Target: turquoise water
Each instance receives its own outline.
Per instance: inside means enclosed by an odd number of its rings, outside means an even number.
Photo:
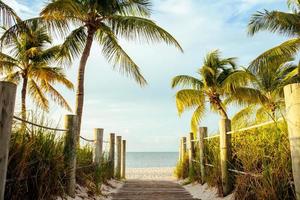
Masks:
[[[178,152],[127,152],[126,156],[126,164],[127,168],[140,168],[159,167],[175,167],[176,163],[178,159]]]

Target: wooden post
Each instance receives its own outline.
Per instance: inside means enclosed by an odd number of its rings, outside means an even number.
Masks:
[[[182,148],[181,153],[182,151],[182,156],[181,160],[183,163],[186,154],[187,148],[186,139],[187,141],[186,137],[182,137]]]
[[[0,199],[4,200],[5,186],[6,180],[7,168],[9,152],[9,147],[11,135],[12,123],[14,111],[15,102],[16,94],[16,85],[12,83],[6,82],[1,81],[0,84],[0,196],[1,194]]]
[[[189,163],[191,168],[193,165],[193,160],[195,160],[195,155],[194,140],[193,142],[194,138],[193,132],[190,132],[189,135],[189,147],[190,145],[189,154]]]
[[[293,83],[295,84],[291,84],[284,87],[284,92],[286,108],[286,119],[288,127],[289,138],[291,154],[293,178],[295,187],[296,197],[297,200],[300,200],[300,84],[298,83]]]
[[[121,144],[122,138],[121,136],[117,136],[116,144],[117,148],[117,156],[116,171],[116,175],[115,175],[117,179],[120,179],[121,177]]]
[[[122,140],[122,151],[121,156],[122,154],[121,165],[121,178],[124,179],[126,178],[126,140]]]
[[[199,127],[199,133],[198,131],[199,135],[198,134],[199,142],[199,149],[200,165],[201,182],[201,184],[204,184],[205,180],[205,160],[204,147],[205,149],[204,144],[204,138],[207,137],[207,127]]]
[[[101,128],[98,128],[94,129],[94,136],[95,140],[94,142],[93,157],[93,161],[95,164],[100,165],[101,163],[103,147],[103,131],[105,131]]]
[[[67,194],[71,197],[75,199],[76,176],[76,154],[78,129],[77,126],[77,116],[75,115],[66,115],[64,120],[65,128],[69,131],[66,131],[65,136],[65,143],[64,152],[66,171],[66,182],[67,180],[66,187]]]
[[[112,133],[110,135],[110,142],[109,155],[109,159],[111,171],[110,174],[110,178],[113,178],[114,177],[115,169],[114,171],[115,165],[115,135],[116,134]]]
[[[228,195],[231,192],[232,188],[232,184],[231,179],[229,175],[228,167],[231,161],[231,135],[227,134],[227,132],[231,131],[231,121],[228,119],[221,119],[219,123],[220,139],[220,146],[221,174],[222,185],[223,193],[224,196]]]
[[[178,157],[179,155],[178,162],[181,163],[182,161],[182,144],[183,146],[182,138],[180,138],[179,150],[179,154]]]

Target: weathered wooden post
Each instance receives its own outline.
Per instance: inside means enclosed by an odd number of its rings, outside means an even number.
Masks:
[[[75,199],[76,176],[76,155],[78,131],[77,124],[77,116],[75,115],[66,115],[64,121],[64,126],[67,131],[66,130],[65,137],[64,156],[66,171],[66,182],[67,180],[66,187],[67,194],[71,197]]]
[[[104,130],[101,128],[98,128],[94,129],[94,142],[93,157],[93,161],[95,164],[100,165],[101,163],[103,147],[103,134]]]
[[[122,151],[121,156],[122,154],[121,165],[121,178],[125,179],[126,177],[126,173],[125,175],[126,171],[126,140],[122,140]]]
[[[117,148],[117,156],[116,171],[116,175],[115,175],[117,179],[120,179],[121,177],[121,144],[122,138],[121,136],[117,136],[116,144]]]
[[[288,127],[289,138],[291,154],[292,164],[293,177],[294,181],[296,196],[296,200],[300,200],[300,83],[293,83],[295,84],[291,84],[284,87],[284,91],[286,110],[286,119]]]
[[[222,183],[223,195],[225,196],[229,194],[231,192],[232,188],[232,183],[231,179],[229,175],[228,167],[231,161],[231,135],[227,134],[227,132],[231,131],[231,121],[228,119],[221,119],[219,123],[220,139],[220,146],[221,174]]]
[[[16,92],[16,85],[12,83],[6,82],[1,81],[0,84],[0,196],[1,194],[0,199],[4,200],[5,186],[6,180],[7,168],[9,152],[9,146],[10,142],[12,125],[14,109],[15,104]]]
[[[187,149],[187,143],[186,145],[187,138],[186,137],[182,137],[182,148],[181,153],[182,151],[182,156],[181,161],[183,162],[186,155]]]
[[[199,149],[200,165],[201,182],[201,184],[204,184],[205,180],[205,160],[204,147],[205,149],[204,144],[204,138],[207,137],[207,127],[199,127],[198,137],[199,141]]]
[[[115,165],[115,134],[113,133],[110,134],[110,139],[109,144],[110,142],[109,155],[109,159],[111,171],[110,172],[110,178],[113,178],[114,177],[115,169],[114,171]]]
[[[178,162],[181,163],[182,161],[182,147],[183,143],[182,142],[182,138],[180,138],[179,149],[179,156],[178,154],[179,158],[178,156]]]
[[[190,168],[193,167],[193,160],[195,160],[195,150],[194,146],[195,148],[194,141],[194,136],[193,132],[190,132],[189,135],[189,147],[190,145],[189,154],[189,162]]]

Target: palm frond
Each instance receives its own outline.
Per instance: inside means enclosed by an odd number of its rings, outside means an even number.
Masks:
[[[194,77],[186,75],[181,75],[174,77],[172,80],[171,87],[174,88],[179,85],[183,86],[184,87],[191,87],[193,89],[201,89],[204,85],[202,81]]]
[[[128,1],[121,2],[118,10],[118,14],[125,15],[131,15],[145,17],[149,17],[151,13],[151,9],[152,5],[150,1],[148,0],[126,0]]]
[[[248,34],[253,35],[259,31],[263,30],[267,30],[274,33],[277,33],[289,36],[298,36],[300,33],[300,29],[298,25],[299,23],[300,17],[298,14],[282,12],[278,11],[272,11],[270,12],[266,10],[262,12],[258,12],[252,16],[248,25]]]
[[[248,67],[250,71],[256,72],[260,70],[263,66],[277,66],[283,63],[284,62],[291,60],[293,56],[297,53],[300,48],[300,38],[295,38],[287,41],[275,47],[268,50],[260,55],[250,63],[249,67]]]
[[[50,84],[45,81],[42,81],[42,86],[41,86],[44,91],[49,94],[50,94],[50,96],[54,102],[58,103],[61,107],[65,108],[69,111],[72,112],[72,110],[70,106],[64,97]]]
[[[10,26],[14,23],[16,23],[21,20],[20,18],[12,8],[6,4],[1,0],[0,1],[0,11],[1,25],[4,26]]]
[[[250,83],[255,83],[256,81],[256,76],[246,69],[243,70],[235,70],[228,74],[226,76],[224,80],[220,82],[220,87],[223,92],[228,93],[232,92],[233,91],[237,88],[246,86]]]
[[[59,54],[61,50],[61,46],[59,45],[55,45],[57,46],[53,46],[47,49],[42,51],[43,52],[39,52],[39,54],[33,57],[34,62],[46,62],[48,63],[57,61]]]
[[[3,77],[3,80],[17,84],[19,83],[20,79],[20,73],[21,72],[17,71],[15,72],[14,72],[6,74],[7,75]]]
[[[85,45],[87,38],[86,28],[83,26],[80,27],[72,31],[65,40],[61,46],[61,51],[59,57],[61,58],[65,58],[70,62],[79,56],[80,56],[85,46]]]
[[[300,1],[298,0],[287,0],[288,7],[294,11],[294,13],[297,13],[299,11],[300,7]]]
[[[28,91],[36,105],[46,111],[50,110],[49,109],[49,103],[42,90],[35,81],[31,79],[28,83]]]
[[[199,90],[188,89],[184,89],[179,91],[176,93],[176,104],[179,115],[181,115],[186,109],[190,109],[195,108],[201,105],[204,105],[205,103],[205,97],[203,92]]]
[[[260,90],[258,89],[247,87],[237,87],[239,88],[235,88],[235,90],[230,93],[229,96],[225,102],[226,104],[233,103],[237,103],[238,105],[242,105],[261,104],[268,102],[268,98],[263,94],[262,94]]]
[[[113,32],[108,27],[103,24],[102,23],[102,28],[97,31],[96,36],[99,42],[102,47],[102,51],[107,60],[114,65],[114,68],[118,67],[120,72],[132,77],[138,83],[142,86],[147,84],[146,80],[145,79],[142,75],[138,66],[122,48],[119,44]]]
[[[113,32],[118,36],[122,36],[126,39],[135,40],[139,40],[140,42],[143,38],[144,39],[148,42],[164,42],[169,45],[173,45],[179,49],[179,50],[183,51],[183,50],[180,45],[174,37],[169,33],[152,21],[152,20],[134,16],[128,16],[114,15],[107,19],[107,24],[111,27]]]
[[[53,83],[51,84],[58,83],[62,84],[65,86],[69,89],[73,89],[74,87],[71,81],[67,79],[65,74],[63,72],[62,68],[57,67],[39,66],[32,66],[31,70],[30,71],[30,77],[31,77],[38,80],[43,80],[47,82],[48,83]]]
[[[19,36],[24,33],[30,33],[30,27],[32,27],[37,24],[42,24],[42,19],[39,17],[35,17],[37,18],[26,19],[28,20],[17,21],[19,22],[11,26],[7,29],[5,31],[2,35],[0,39],[1,43],[1,46],[5,46],[10,45],[10,44],[15,42],[15,39]]]
[[[257,105],[253,104],[255,105],[251,105],[247,106],[239,111],[232,117],[232,121],[233,129],[236,129],[245,127],[251,124],[255,119],[255,114],[257,109]]]
[[[197,130],[200,122],[203,118],[205,114],[205,104],[200,104],[197,108],[193,113],[193,115],[191,121],[191,128],[193,133],[197,133]]]

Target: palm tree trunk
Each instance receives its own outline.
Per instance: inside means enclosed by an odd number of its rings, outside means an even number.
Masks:
[[[26,99],[27,89],[28,79],[26,75],[24,75],[23,78],[23,83],[21,93],[21,116],[23,120],[26,120],[27,116],[26,103]],[[23,122],[21,124],[21,131],[25,131],[26,129],[26,124],[27,123]]]
[[[22,119],[25,120],[26,120],[26,101],[27,87],[28,79],[25,75],[23,78],[23,83],[21,93],[21,111]]]
[[[225,110],[221,104],[221,100],[218,100],[217,103],[217,105],[219,112],[223,119],[228,119],[228,116]]]
[[[84,98],[84,81],[85,69],[88,58],[90,54],[90,51],[92,46],[95,30],[90,30],[89,28],[87,39],[84,50],[81,57],[78,71],[78,75],[77,79],[78,83],[77,83],[76,102],[76,107],[75,107],[78,123],[78,141],[79,139],[80,134],[82,117]]]

